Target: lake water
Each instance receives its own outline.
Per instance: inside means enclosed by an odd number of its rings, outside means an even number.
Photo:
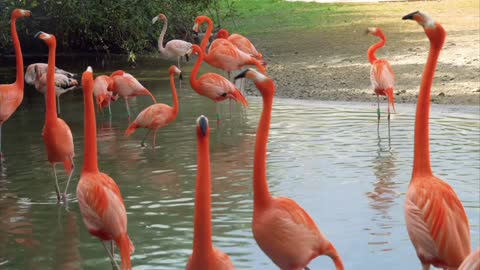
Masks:
[[[390,143],[385,114],[377,134],[376,103],[346,103],[294,100],[276,98],[274,106],[268,153],[268,175],[271,191],[274,195],[291,197],[305,208],[340,252],[347,269],[421,269],[406,230],[403,206],[412,168],[415,104],[399,104],[392,120]],[[144,149],[139,144],[147,130],[139,130],[127,139],[123,134],[128,122],[123,100],[113,104],[112,121],[107,115],[97,114],[100,169],[116,180],[123,194],[128,213],[128,230],[136,248],[131,260],[135,269],[184,269],[192,248],[196,159],[195,119],[202,113],[215,120],[215,106],[211,101],[196,94],[186,80],[179,91],[180,111],[177,121],[158,132],[157,148],[152,149],[150,136]],[[110,263],[100,242],[88,233],[83,223],[75,196],[75,190],[83,161],[83,99],[81,90],[62,96],[62,117],[70,126],[74,136],[77,168],[74,173],[68,209],[56,203],[51,167],[47,161],[41,134],[44,118],[43,97],[28,86],[24,104],[3,127],[2,147],[5,157],[0,174],[0,269],[110,269]],[[219,129],[212,123],[211,140],[212,200],[215,245],[230,255],[237,269],[277,269],[256,245],[251,232],[253,152],[256,128],[261,110],[261,98],[249,96],[250,108],[244,110],[234,103],[230,114],[228,101],[221,105],[223,121]],[[447,181],[456,191],[465,206],[471,224],[472,246],[478,248],[480,235],[480,123],[478,107],[434,106],[431,115],[431,137],[432,167],[437,176]],[[122,68],[133,74],[163,103],[172,104],[167,75],[168,63],[156,60],[143,60],[135,70],[123,64],[124,59],[104,61],[86,57],[81,59],[60,58],[58,66],[81,73],[88,63],[93,66],[96,75]],[[319,257],[310,264],[310,269],[334,269],[329,257]],[[152,103],[148,97],[140,97],[130,103],[135,115]],[[1,83],[11,81],[14,74],[7,61],[0,70]],[[62,170],[59,174],[62,188],[67,177]],[[192,65],[188,64],[184,71],[187,79]]]

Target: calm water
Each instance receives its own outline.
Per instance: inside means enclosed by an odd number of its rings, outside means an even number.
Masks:
[[[384,117],[378,135],[376,128],[376,104],[311,102],[285,99],[275,99],[268,159],[268,175],[272,194],[292,197],[307,210],[339,251],[348,269],[420,269],[419,263],[406,231],[403,210],[405,194],[412,173],[414,105],[400,104],[392,122],[390,144]],[[86,231],[74,196],[83,160],[83,99],[81,91],[62,96],[62,117],[70,126],[74,135],[77,169],[74,173],[68,210],[56,203],[52,175],[40,134],[44,121],[43,98],[29,87],[23,105],[3,127],[3,149],[5,156],[0,178],[0,269],[109,269],[110,264],[99,241]],[[184,269],[192,248],[196,157],[195,119],[202,113],[215,120],[215,107],[210,100],[198,96],[188,87],[179,92],[181,109],[177,121],[158,133],[156,150],[151,148],[151,136],[145,149],[138,145],[146,131],[141,129],[128,139],[122,135],[128,124],[123,101],[113,104],[113,118],[110,123],[106,115],[97,115],[100,169],[114,178],[122,191],[128,211],[129,231],[136,248],[132,258],[134,269]],[[211,144],[214,244],[229,254],[238,269],[277,269],[255,244],[250,228],[252,213],[252,174],[255,133],[261,108],[261,99],[250,97],[250,109],[244,110],[233,104],[231,116],[228,103],[222,104],[223,123],[220,128],[212,127]],[[470,220],[473,247],[479,246],[480,180],[480,123],[478,107],[432,106],[431,134],[432,165],[436,174],[452,185],[463,202]],[[58,65],[79,72],[88,64],[92,64],[95,72],[110,72],[118,68],[127,69],[152,91],[159,101],[172,104],[166,71],[169,64],[155,60],[142,63],[142,68],[133,69],[110,60],[101,65],[99,59],[83,58],[74,63],[66,58]],[[322,256],[311,263],[310,269],[334,269],[330,259]],[[147,97],[140,97],[131,103],[136,114],[151,103]],[[2,84],[14,74],[11,70],[0,69]],[[58,174],[63,188],[67,176],[62,172]],[[185,70],[189,74],[190,63]]]

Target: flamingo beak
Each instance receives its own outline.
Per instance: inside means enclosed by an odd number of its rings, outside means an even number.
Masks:
[[[413,12],[402,17],[402,20],[415,20],[414,16],[419,14],[419,11],[414,11],[416,12]]]
[[[199,29],[198,23],[195,23],[193,27],[193,31],[196,32],[198,32],[198,27]]]
[[[179,74],[179,80],[183,80],[183,76],[181,71]]]
[[[198,126],[200,130],[202,135],[205,136],[207,135],[209,130],[208,123],[208,118],[203,115],[201,115],[197,120],[197,126]]]
[[[234,80],[237,80],[238,79],[247,77],[247,73],[251,70],[250,69],[246,69],[244,70],[240,73],[234,77]]]

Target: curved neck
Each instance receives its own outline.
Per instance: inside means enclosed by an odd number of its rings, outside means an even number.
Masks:
[[[84,149],[84,161],[83,172],[99,172],[98,166],[97,155],[97,142],[96,119],[94,106],[93,91],[93,82],[89,82],[88,87],[84,85],[84,138],[85,142]]]
[[[49,48],[48,65],[47,76],[46,111],[46,121],[56,120],[57,118],[56,98],[55,87],[55,64],[56,43],[57,42],[53,41],[47,44]]]
[[[382,32],[379,36],[382,39],[379,42],[371,46],[368,50],[368,58],[371,64],[373,64],[377,59],[375,55],[376,51],[381,48],[386,44],[386,39]]]
[[[268,184],[266,174],[266,166],[267,144],[268,142],[271,117],[273,102],[273,93],[268,92],[263,95],[263,109],[257,130],[255,147],[254,166],[253,185],[254,183],[254,209],[263,208],[269,203],[271,196],[268,188]]]
[[[173,73],[171,74],[170,75],[170,83],[172,91],[173,100],[173,104],[174,116],[176,118],[178,114],[179,106],[178,96],[177,94],[175,82],[174,76],[175,74]]]
[[[202,51],[206,53],[206,49],[208,45],[211,34],[213,30],[213,21],[209,18],[207,16],[206,21],[208,23],[208,27],[204,37],[202,41],[200,46],[202,50]]]
[[[162,28],[162,30],[158,40],[158,47],[160,52],[163,53],[165,52],[165,47],[164,49],[163,43],[164,37],[167,29],[167,25],[168,23],[167,19],[165,19],[164,24]]]
[[[431,90],[435,71],[438,59],[442,47],[431,46],[428,58],[423,75],[417,105],[415,124],[415,139],[413,176],[431,175],[433,174],[431,169],[429,141],[429,125],[430,103]]]
[[[16,79],[15,83],[21,86],[20,90],[23,92],[24,82],[24,73],[23,58],[20,43],[17,32],[16,27],[16,18],[12,18],[11,21],[11,33],[15,51],[16,57]]]
[[[201,51],[198,52],[198,57],[197,61],[194,66],[191,73],[190,78],[190,83],[192,88],[197,91],[197,90],[199,87],[199,82],[197,78],[198,73],[201,65],[203,61],[203,52]]]
[[[203,257],[210,251],[213,249],[212,238],[211,209],[211,175],[210,168],[209,145],[209,133],[203,137],[202,133],[198,135],[197,168],[195,203],[194,224],[194,242],[193,253],[199,256]],[[197,134],[201,132],[197,130]]]

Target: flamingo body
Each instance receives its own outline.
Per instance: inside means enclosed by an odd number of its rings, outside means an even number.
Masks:
[[[27,68],[25,74],[25,83],[29,84],[30,85],[35,85],[35,80],[36,82],[37,77],[47,73],[48,65],[49,64],[43,63],[33,63],[35,64],[30,64]],[[55,73],[64,75],[70,78],[71,78],[75,75],[74,74],[56,67],[55,68]]]
[[[163,48],[163,42],[165,34],[167,29],[168,21],[167,17],[163,14],[159,14],[159,15],[153,18],[152,21],[153,25],[157,20],[163,21],[164,23],[160,36],[158,40],[158,47],[161,54],[166,58],[173,58],[173,57],[177,58],[178,64],[179,66],[179,59],[183,56],[190,55],[192,51],[192,43],[181,40],[176,39],[168,41]]]
[[[112,91],[122,97],[126,99],[131,97],[140,96],[150,96],[155,104],[156,100],[153,96],[135,77],[128,73],[121,71],[115,71],[111,76],[113,80],[113,87]]]
[[[64,163],[66,172],[70,174],[73,167],[72,159],[75,155],[74,151],[73,136],[71,131],[69,127],[64,120],[60,118],[57,118],[52,121],[47,121],[43,129],[42,136],[46,147],[48,160],[51,164],[58,163]]]
[[[67,92],[75,89],[78,84],[78,81],[67,76],[62,74],[56,73],[55,74],[55,93],[57,97]],[[45,95],[47,91],[47,75],[48,74],[44,73],[34,82],[35,88],[41,93]]]
[[[112,92],[107,89],[111,89],[112,85],[113,85],[113,81],[110,76],[104,75],[100,75],[95,78],[94,83],[93,89],[93,93],[96,98],[96,102],[100,109],[101,108],[109,106],[112,100],[116,100],[116,98],[114,97]]]
[[[477,250],[471,253],[462,263],[458,269],[459,270],[480,270],[480,248],[477,248]]]
[[[15,83],[11,84],[4,84],[0,85],[0,125],[7,121],[10,117],[20,105],[23,99],[23,90],[18,84]]]
[[[263,55],[257,51],[257,50],[250,40],[244,36],[239,34],[231,34],[230,36],[229,32],[225,29],[220,29],[217,35],[218,38],[222,39],[226,39],[232,43],[234,45],[240,50],[253,57],[260,61],[264,61]]]

